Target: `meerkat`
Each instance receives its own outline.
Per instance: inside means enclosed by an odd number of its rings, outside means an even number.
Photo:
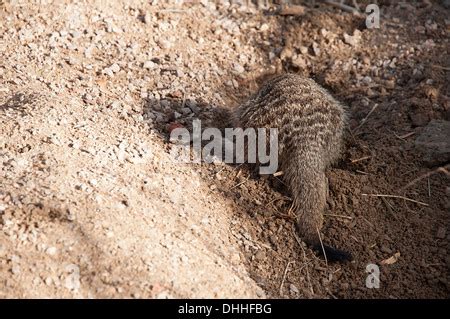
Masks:
[[[352,255],[346,252],[322,244],[320,233],[323,223],[323,213],[326,203],[328,192],[328,184],[325,172],[328,167],[340,158],[344,143],[344,136],[346,124],[346,107],[331,96],[329,92],[311,79],[294,74],[285,74],[274,78],[265,83],[258,92],[234,110],[233,115],[234,126],[242,128],[278,128],[278,159],[280,168],[283,172],[283,180],[293,197],[293,209],[296,214],[296,222],[298,231],[304,242],[331,261],[352,260]]]

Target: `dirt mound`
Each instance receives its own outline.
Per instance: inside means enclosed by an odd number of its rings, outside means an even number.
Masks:
[[[38,297],[42,296],[83,297],[255,297],[262,294],[240,263],[239,251],[229,236],[226,225],[230,223],[231,214],[222,201],[217,200],[197,174],[188,168],[175,167],[162,147],[144,124],[128,119],[121,119],[109,112],[88,112],[80,101],[65,99],[51,93],[48,88],[41,86],[2,99],[2,178],[1,251],[4,264],[2,275],[2,296]],[[207,196],[199,199],[192,189]]]
[[[0,51],[0,297],[186,297],[385,298],[420,297],[449,298],[448,215],[450,207],[448,159],[438,152],[431,154],[439,165],[430,168],[416,142],[430,123],[450,120],[448,17],[437,2],[429,6],[384,3],[381,29],[366,29],[361,18],[324,4],[308,7],[306,16],[265,15],[261,10],[223,1],[182,4],[150,4],[138,1],[75,4],[62,1],[44,6],[18,5],[8,1],[0,3],[3,44]],[[221,163],[179,165],[169,156],[168,127],[175,124],[189,127],[195,118],[203,119],[206,126],[226,127],[228,110],[252,92],[267,77],[284,71],[297,72],[314,78],[349,106],[350,130],[345,157],[328,173],[330,192],[323,235],[331,245],[351,251],[356,261],[346,264],[327,264],[302,243],[295,234],[290,196],[279,177],[259,177],[249,165],[232,166]],[[367,267],[370,263],[380,266],[380,289],[366,288]]]

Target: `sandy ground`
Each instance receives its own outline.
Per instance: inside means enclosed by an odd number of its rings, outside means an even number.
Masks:
[[[327,5],[305,3],[307,10],[305,16],[270,15],[253,6],[207,1],[180,5],[161,1],[87,1],[83,3],[55,1],[40,5],[16,1],[0,1],[0,297],[125,298],[219,297],[332,298],[449,298],[449,236],[450,188],[448,166],[450,160],[449,11],[446,1],[403,3],[381,1],[381,29],[366,29],[362,18]],[[290,195],[278,177],[260,177],[250,167],[221,164],[182,164],[172,161],[167,133],[173,125],[190,127],[193,119],[200,118],[206,126],[223,127],[228,124],[229,111],[253,91],[268,77],[282,72],[296,72],[315,79],[349,107],[351,137],[343,160],[328,172],[330,191],[323,235],[330,244],[352,251],[355,261],[347,264],[327,264],[296,238],[290,213]],[[380,266],[380,289],[366,288],[367,264]]]

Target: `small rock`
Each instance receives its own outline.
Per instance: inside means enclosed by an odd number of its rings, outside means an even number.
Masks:
[[[146,24],[150,24],[152,21],[152,17],[151,13],[147,12],[146,12],[144,16],[144,23]]]
[[[92,104],[94,103],[94,99],[92,95],[88,93],[87,93],[83,95],[82,98],[84,102],[88,104]]]
[[[51,277],[47,277],[45,280],[45,284],[48,286],[50,286],[52,283],[52,278]]]
[[[78,266],[73,264],[68,264],[65,269],[69,274],[66,276],[65,281],[65,287],[70,290],[78,290],[80,287],[80,276],[79,278],[80,271]]]
[[[15,275],[16,275],[20,274],[21,270],[19,265],[18,264],[14,264],[11,269],[11,272]]]
[[[156,299],[173,299],[173,297],[168,291],[164,291],[162,292],[161,292],[156,295]],[[134,293],[132,296],[137,299],[140,298],[140,294],[138,293]]]
[[[74,140],[69,146],[75,149],[80,149],[80,142],[78,140]]]
[[[184,71],[180,69],[176,69],[176,73],[175,71],[177,77],[183,77],[185,73],[184,72]]]
[[[156,65],[153,61],[150,60],[145,62],[144,61],[143,68],[147,69],[151,70],[149,69],[154,69]]]
[[[257,287],[256,293],[258,297],[263,298],[265,297],[265,294],[263,290],[259,287]]]
[[[235,253],[231,255],[230,261],[234,264],[239,264],[241,260],[241,258],[239,254],[240,253]]]
[[[158,43],[158,44],[162,49],[166,49],[166,50],[171,48],[173,45],[173,43],[169,40],[163,39],[159,39],[157,43]]]
[[[241,74],[245,72],[245,68],[241,65],[237,63],[234,63],[233,68],[233,72],[237,74]]]
[[[396,66],[396,59],[395,58],[390,62],[389,67],[391,68],[395,68]]]
[[[353,36],[349,35],[346,33],[344,33],[344,41],[345,43],[350,45],[351,46],[355,46],[359,43],[360,39],[360,34],[356,32],[356,29]]]
[[[446,235],[446,228],[441,226],[440,226],[437,231],[436,236],[439,239],[444,239]]]
[[[50,255],[55,255],[57,251],[57,248],[55,247],[49,247],[48,249],[47,247],[46,253]]]
[[[299,290],[294,284],[290,284],[289,288],[292,295],[293,294],[299,294]]]
[[[301,54],[305,55],[306,54],[308,53],[308,48],[305,46],[300,46],[300,50]]]
[[[373,81],[372,77],[368,76],[365,76],[360,79],[360,80],[364,85],[368,85],[373,82]],[[361,99],[361,103],[365,106],[367,107],[370,104],[367,99],[363,99],[362,101]]]
[[[266,255],[264,251],[260,250],[258,250],[254,256],[255,261],[263,261],[266,257]]]
[[[259,29],[261,32],[265,32],[265,31],[269,30],[269,25],[265,23],[264,24],[263,23]]]
[[[183,98],[184,94],[181,90],[176,90],[170,93],[169,94],[170,97],[179,99]]]
[[[415,139],[415,146],[423,155],[423,160],[426,165],[433,166],[443,164],[450,161],[450,121],[440,120],[432,120],[424,129],[422,133]]]
[[[301,68],[299,69],[304,69],[307,65],[305,59],[301,56],[297,55],[293,60],[292,58],[292,64],[296,67]]]
[[[120,66],[116,63],[114,63],[114,64],[110,66],[110,69],[115,73],[119,72],[120,70]]]
[[[181,116],[182,116],[179,112],[175,111],[174,111],[173,115],[174,113],[174,118],[177,119],[181,118]]]
[[[319,45],[315,42],[314,42],[312,46],[313,51],[315,55],[315,56],[319,56],[321,52]]]
[[[111,77],[115,74],[114,73],[110,68],[107,68],[103,69],[102,73],[110,77]]]

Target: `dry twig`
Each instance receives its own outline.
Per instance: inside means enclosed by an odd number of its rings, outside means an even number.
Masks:
[[[398,195],[377,194],[361,194],[364,196],[382,197],[397,198],[412,202],[417,204],[425,206],[430,206],[426,203],[422,203],[424,202],[417,201],[413,199]]]
[[[351,220],[354,218],[350,216],[341,215],[333,214],[322,214],[325,216],[335,217],[342,218],[346,219]]]
[[[328,262],[327,257],[323,244],[321,237],[320,232],[318,228],[316,228],[316,229],[319,239],[322,249],[324,255],[325,261],[327,267],[328,269]]]
[[[292,261],[289,261],[287,264],[287,265],[284,272],[283,277],[281,282],[279,291],[279,295],[282,296],[282,292],[284,283],[286,278],[289,267],[292,264],[296,262]]]
[[[372,157],[370,156],[366,156],[364,157],[352,160],[351,161],[352,164],[355,163],[365,160],[369,159]]]
[[[374,105],[367,115],[366,116],[354,130],[353,130],[354,132],[363,126],[367,121],[369,117],[375,110],[378,106],[378,104],[374,104]]]
[[[440,167],[427,173],[420,176],[415,179],[402,188],[401,190],[405,190],[406,189],[423,179],[435,174],[436,173],[443,173],[447,175],[448,176],[450,176],[450,172],[446,169],[450,169],[450,165],[448,165],[446,166]]]

